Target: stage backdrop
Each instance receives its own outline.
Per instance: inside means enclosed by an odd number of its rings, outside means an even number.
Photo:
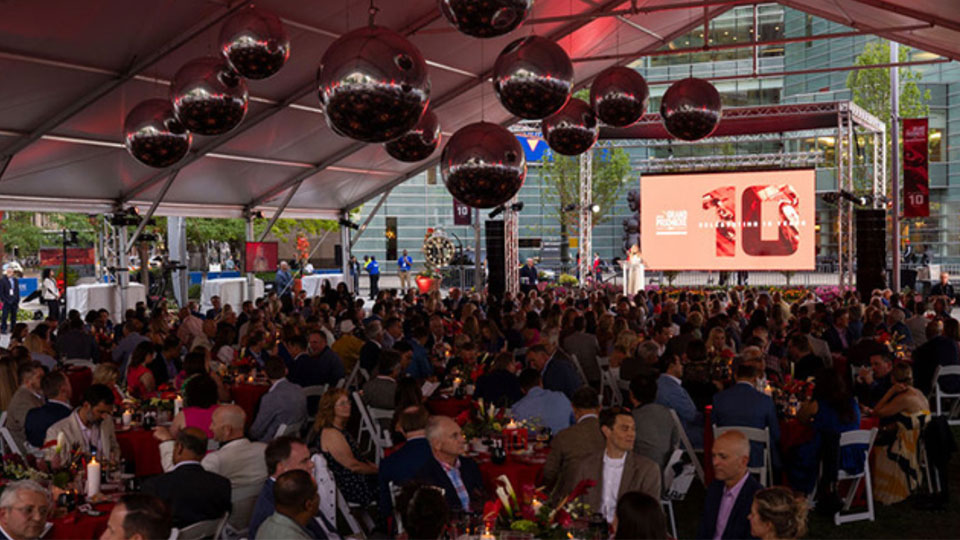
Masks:
[[[641,255],[648,269],[659,270],[813,270],[815,266],[815,170],[794,170],[643,176],[641,182]]]

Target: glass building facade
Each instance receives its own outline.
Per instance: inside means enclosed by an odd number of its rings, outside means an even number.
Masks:
[[[849,100],[853,97],[845,84],[850,71],[780,76],[784,72],[853,65],[867,43],[880,37],[858,36],[788,44],[759,46],[755,55],[752,47],[647,56],[631,64],[646,78],[651,88],[650,111],[658,111],[660,99],[670,82],[689,76],[706,78],[733,77],[714,81],[725,107]],[[912,67],[923,75],[919,89],[929,91],[931,217],[903,221],[904,236],[921,252],[928,245],[935,263],[960,263],[960,62]],[[724,143],[643,145],[617,142],[630,156],[632,172],[624,182],[618,202],[593,229],[593,247],[606,261],[622,256],[623,219],[633,216],[626,203],[627,190],[638,188],[649,160],[702,156],[734,156],[809,152],[822,153],[823,159],[817,167],[817,190],[836,191],[834,138],[786,133],[780,137]],[[423,173],[393,189],[352,252],[359,256],[370,254],[385,261],[387,238],[379,232],[386,230],[387,218],[396,218],[398,250],[408,249],[419,269],[423,259],[420,251],[427,229],[441,227],[466,248],[474,248],[474,228],[453,225],[453,202],[436,170]],[[845,27],[778,5],[738,6],[711,21],[708,36],[700,27],[662,47],[663,51],[719,45],[749,43],[757,32],[759,41],[850,31]],[[549,194],[541,180],[538,163],[531,163],[526,181],[517,198],[525,204],[519,218],[521,246],[559,240],[558,201]],[[836,259],[836,209],[818,200],[818,255],[819,260]],[[937,55],[909,49],[909,60],[933,59]],[[520,258],[540,255],[540,249],[520,247]],[[370,202],[362,210],[362,219],[375,206]],[[489,210],[481,210],[478,217],[486,221]],[[380,267],[395,271],[390,261]]]

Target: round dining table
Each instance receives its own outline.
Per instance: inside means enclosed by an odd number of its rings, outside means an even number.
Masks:
[[[48,533],[43,537],[47,540],[60,540],[93,539],[99,538],[106,529],[110,513],[115,503],[111,502],[104,502],[93,505],[93,509],[101,515],[92,516],[77,510],[68,513],[55,519],[51,520],[52,526]]]
[[[118,427],[116,433],[117,440],[120,446],[122,456],[125,461],[133,463],[136,477],[145,477],[163,474],[159,449],[159,441],[153,437],[153,431],[137,427],[125,429]]]
[[[438,415],[447,416],[455,419],[461,413],[470,409],[473,401],[471,398],[437,397],[432,397],[425,402],[425,405],[431,414]]]
[[[261,397],[268,392],[270,388],[269,384],[250,383],[245,382],[232,385],[230,389],[234,402],[243,409],[246,414],[246,423],[249,427],[255,417]]]

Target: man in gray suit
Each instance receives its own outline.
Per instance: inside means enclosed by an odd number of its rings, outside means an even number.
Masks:
[[[265,363],[265,371],[272,384],[269,390],[261,399],[257,415],[249,431],[251,439],[267,442],[273,439],[277,434],[278,427],[282,424],[289,426],[301,426],[307,420],[307,400],[302,388],[286,379],[287,367],[281,358],[270,356]],[[291,428],[291,432],[295,434],[300,428]]]
[[[392,410],[394,409],[394,401],[397,383],[401,370],[401,355],[395,351],[385,349],[380,355],[377,370],[377,375],[364,384],[362,394],[363,400],[368,407]]]
[[[600,349],[598,341],[595,335],[585,332],[585,318],[581,316],[576,316],[573,322],[573,333],[564,338],[562,344],[562,349],[568,353],[575,356],[583,371],[589,385],[598,389],[601,376],[600,368],[597,359]]]
[[[44,374],[44,370],[40,362],[32,361],[21,365],[18,370],[18,375],[21,385],[13,395],[7,409],[7,416],[5,422],[5,426],[10,432],[15,442],[22,452],[27,453],[27,442],[25,430],[25,422],[27,414],[30,410],[42,406],[45,402],[42,391],[42,381]]]

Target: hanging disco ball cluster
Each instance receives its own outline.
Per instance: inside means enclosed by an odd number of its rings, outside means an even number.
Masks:
[[[149,99],[135,106],[128,114],[124,123],[124,143],[129,153],[140,162],[151,167],[164,168],[175,164],[185,157],[191,146],[193,133],[204,135],[219,135],[234,129],[243,119],[248,109],[248,90],[244,78],[261,79],[271,76],[284,66],[290,55],[290,39],[277,15],[250,6],[236,13],[224,23],[219,38],[221,57],[201,57],[190,61],[176,72],[170,88],[169,99]]]
[[[662,98],[660,112],[663,124],[667,131],[676,138],[688,141],[695,141],[706,137],[713,133],[718,125],[722,116],[721,99],[719,93],[712,84],[704,80],[691,77],[676,82],[670,86]]]

